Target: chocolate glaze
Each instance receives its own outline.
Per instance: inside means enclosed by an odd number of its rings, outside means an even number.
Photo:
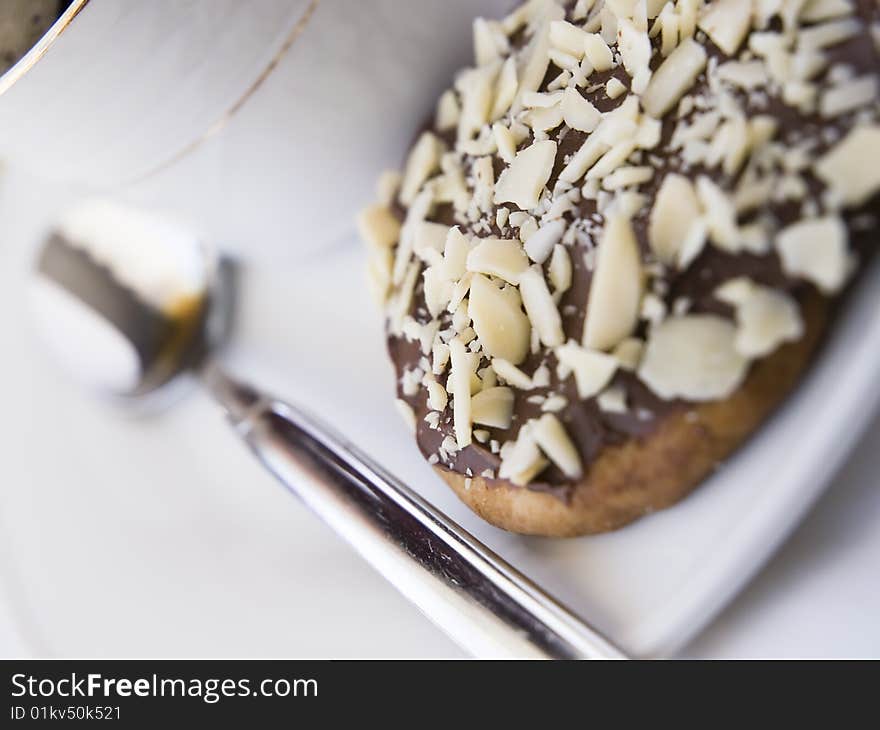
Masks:
[[[550,386],[530,391],[528,395],[558,393],[568,398],[568,406],[558,413],[587,467],[606,446],[649,436],[668,415],[689,408],[687,401],[659,399],[631,373],[619,371],[612,382],[625,388],[629,410],[623,414],[602,413],[593,399],[579,400],[572,377],[560,382],[555,373],[556,360],[551,352],[530,355],[521,367],[530,374],[543,362],[551,368]],[[709,244],[686,271],[667,273],[668,293],[662,297],[669,308],[681,296],[691,301],[689,312],[731,315],[730,308],[713,297],[717,285],[740,275],[802,297],[812,285],[786,277],[775,251],[764,255],[725,253]],[[767,94],[766,103],[755,104],[742,93],[738,97],[747,117],[763,113],[777,118],[780,130],[775,139],[787,142],[816,138],[812,154],[817,158],[852,126],[853,114],[828,121],[816,115],[804,115]],[[878,73],[880,61],[869,31],[870,23],[880,21],[880,7],[872,0],[858,0],[857,13],[865,23],[865,33],[825,51],[831,66],[845,62],[858,74]],[[679,117],[672,112],[664,117],[661,143],[649,156],[658,162],[653,180],[639,187],[652,201],[667,172],[677,172],[688,176],[707,175],[728,192],[736,186],[737,178],[724,175],[718,168],[682,167],[679,155],[668,146]],[[573,267],[573,283],[560,302],[565,337],[581,341],[591,275],[576,246],[570,250]],[[453,434],[451,404],[441,415],[440,428],[432,429],[423,419],[429,411],[424,390],[407,397],[398,386],[398,397],[410,404],[417,418],[417,441],[425,458],[435,454],[445,437]],[[445,467],[466,475],[478,475],[486,469],[497,471],[501,459],[484,444],[475,443],[451,456]],[[850,244],[863,263],[876,247],[876,219],[867,229],[852,222],[868,213],[880,216],[880,195],[860,209],[844,214],[850,229]],[[622,66],[609,72],[595,73],[589,78],[588,89],[601,84],[598,89],[581,93],[601,111],[609,111],[623,102],[625,94],[613,101],[604,94],[604,83],[613,75],[629,86],[630,80]],[[540,405],[532,404],[518,391],[511,428],[503,431],[486,428],[500,443],[515,438],[524,422],[541,415]],[[416,366],[422,356],[418,343],[390,336],[387,344],[399,378],[403,372]],[[553,465],[526,487],[567,499],[573,484]],[[556,165],[547,186],[552,190],[567,157],[578,150],[588,135],[572,129],[559,141],[558,130],[549,136],[560,144]],[[769,213],[779,229],[801,218],[801,202],[768,201],[753,217]],[[647,232],[650,203],[632,221],[644,258],[650,258]],[[420,283],[410,313],[420,324],[429,320]],[[437,207],[430,219],[450,225],[456,224],[449,206]],[[596,213],[596,201],[582,200],[575,217],[587,218]],[[821,182],[804,173],[811,196],[822,192]],[[710,58],[729,60],[708,40],[705,45]],[[702,93],[707,86],[704,74],[690,92]],[[840,133],[829,141],[821,132],[832,126]],[[544,85],[548,83],[561,71],[551,64]],[[492,235],[515,237],[510,229],[505,233],[493,227]],[[438,135],[453,146],[454,134]],[[506,165],[496,158],[496,177]],[[402,221],[406,211],[398,207],[395,212]],[[520,147],[528,146],[533,141],[527,138]],[[643,323],[636,335],[645,335]],[[653,63],[661,63],[657,53]]]

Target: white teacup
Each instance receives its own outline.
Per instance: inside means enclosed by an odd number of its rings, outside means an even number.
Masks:
[[[50,180],[71,182],[90,193],[108,194],[190,219],[226,247],[241,247],[250,256],[280,257],[329,247],[351,231],[354,212],[372,197],[374,180],[382,168],[401,164],[408,145],[433,112],[433,101],[450,82],[456,69],[472,61],[471,23],[478,14],[500,15],[511,6],[511,0],[212,0],[129,2],[113,0],[76,0],[38,45],[0,80],[0,159]]]

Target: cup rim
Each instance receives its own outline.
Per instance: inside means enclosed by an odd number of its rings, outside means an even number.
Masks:
[[[89,2],[89,0],[73,0],[65,10],[52,25],[28,51],[10,68],[4,74],[0,75],[0,95],[4,94],[36,64],[69,26],[75,18]]]

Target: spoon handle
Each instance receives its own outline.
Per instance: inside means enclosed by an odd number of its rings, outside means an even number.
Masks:
[[[345,439],[303,411],[239,383],[212,366],[204,373],[208,387],[257,458],[290,490],[435,623],[464,648],[479,657],[565,658],[625,658],[620,650],[461,527],[383,469]]]

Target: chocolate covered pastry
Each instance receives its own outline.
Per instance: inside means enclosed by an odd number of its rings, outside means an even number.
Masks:
[[[810,362],[837,297],[874,249],[880,211],[880,7],[875,0],[577,0],[529,0],[500,21],[479,19],[474,22],[475,67],[463,70],[439,102],[434,121],[416,140],[401,174],[387,173],[380,182],[379,202],[361,213],[360,228],[369,248],[370,276],[386,312],[389,349],[398,377],[398,402],[426,458],[466,504],[492,524],[522,533],[565,536],[611,530],[682,499],[755,430],[789,392]]]

